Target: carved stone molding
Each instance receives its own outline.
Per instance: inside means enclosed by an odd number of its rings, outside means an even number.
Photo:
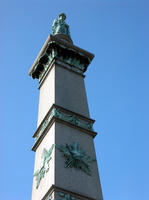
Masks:
[[[93,126],[94,120],[90,119],[85,117],[69,111],[58,106],[57,106],[54,104],[49,111],[37,129],[33,136],[35,139],[35,143],[32,149],[33,150],[35,151],[40,142],[44,137],[49,129],[53,123],[53,122],[57,120],[58,121],[61,123],[64,123],[75,128],[82,130],[82,131],[95,137],[97,133],[95,131],[94,133]]]
[[[70,191],[63,189],[54,185],[52,185],[48,192],[46,194],[42,199],[43,200],[95,200],[95,199],[84,196],[80,194],[74,193]]]
[[[43,76],[50,66],[54,58],[56,59],[60,59],[61,61],[65,62],[69,65],[72,70],[76,70],[78,73],[82,74],[86,71],[88,66],[94,57],[95,56],[91,53],[74,45],[73,45],[71,41],[65,41],[65,39],[58,36],[61,35],[66,36],[63,34],[58,34],[56,35],[49,35],[40,52],[39,53],[32,66],[28,73],[29,73],[29,75],[33,77],[41,80],[42,76]]]
[[[51,61],[52,63],[53,58],[58,58],[58,59],[66,62],[66,63],[75,67],[77,72],[81,73],[82,74],[86,71],[87,67],[90,63],[91,62],[90,58],[80,53],[75,51],[74,49],[68,48],[60,44],[55,41],[50,41],[48,44],[46,51],[43,54],[38,60],[38,62],[34,68],[31,75],[33,78],[37,78],[40,81],[43,76],[47,70],[50,65]]]

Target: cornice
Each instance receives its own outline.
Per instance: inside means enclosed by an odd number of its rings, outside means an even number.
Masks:
[[[57,36],[50,35],[47,39],[41,50],[38,55],[29,71],[29,75],[30,75],[34,78],[41,79],[43,73],[49,66],[53,58],[59,58],[59,59],[64,61],[69,64],[74,66],[80,70],[80,73],[84,73],[86,70],[88,66],[94,57],[94,55],[93,54],[78,47],[70,43],[56,37]]]
[[[42,199],[43,200],[54,200],[53,195],[55,193],[59,194],[58,195],[59,197],[61,193],[62,194],[67,195],[68,198],[66,199],[70,200],[74,199],[75,200],[95,200],[95,199],[88,197],[77,193],[71,192],[73,191],[66,190],[60,187],[55,186],[57,185],[52,185],[51,187]]]

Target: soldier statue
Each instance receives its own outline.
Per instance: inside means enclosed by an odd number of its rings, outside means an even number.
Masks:
[[[64,20],[66,19],[66,15],[63,13],[61,13],[58,18],[59,19],[55,19],[53,22],[52,27],[52,33],[53,35],[60,34],[64,34],[69,36],[70,38],[69,24],[68,26]]]

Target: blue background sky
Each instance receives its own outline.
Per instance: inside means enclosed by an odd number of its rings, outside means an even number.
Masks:
[[[0,199],[10,200],[27,200],[31,199],[32,179],[34,160],[34,152],[30,151],[34,142],[32,136],[36,129],[38,105],[38,81],[31,78],[27,73],[46,39],[51,32],[51,26],[53,21],[61,12],[65,12],[67,16],[66,22],[70,25],[71,34],[74,44],[82,48],[95,54],[95,57],[88,69],[85,80],[88,99],[91,117],[96,120],[94,128],[99,134],[95,139],[96,150],[104,200],[149,200],[149,77],[149,2],[144,0],[74,0],[50,0],[0,0],[0,53],[1,57],[0,62],[1,73],[0,84],[0,109],[1,113],[0,126],[1,133],[0,146],[1,161],[0,172]]]

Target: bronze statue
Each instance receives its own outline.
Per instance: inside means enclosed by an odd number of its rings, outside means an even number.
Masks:
[[[66,15],[63,13],[61,13],[58,18],[59,19],[55,19],[53,22],[52,27],[52,33],[53,35],[60,34],[64,34],[69,36],[70,38],[69,24],[68,26],[64,20],[66,19]]]

